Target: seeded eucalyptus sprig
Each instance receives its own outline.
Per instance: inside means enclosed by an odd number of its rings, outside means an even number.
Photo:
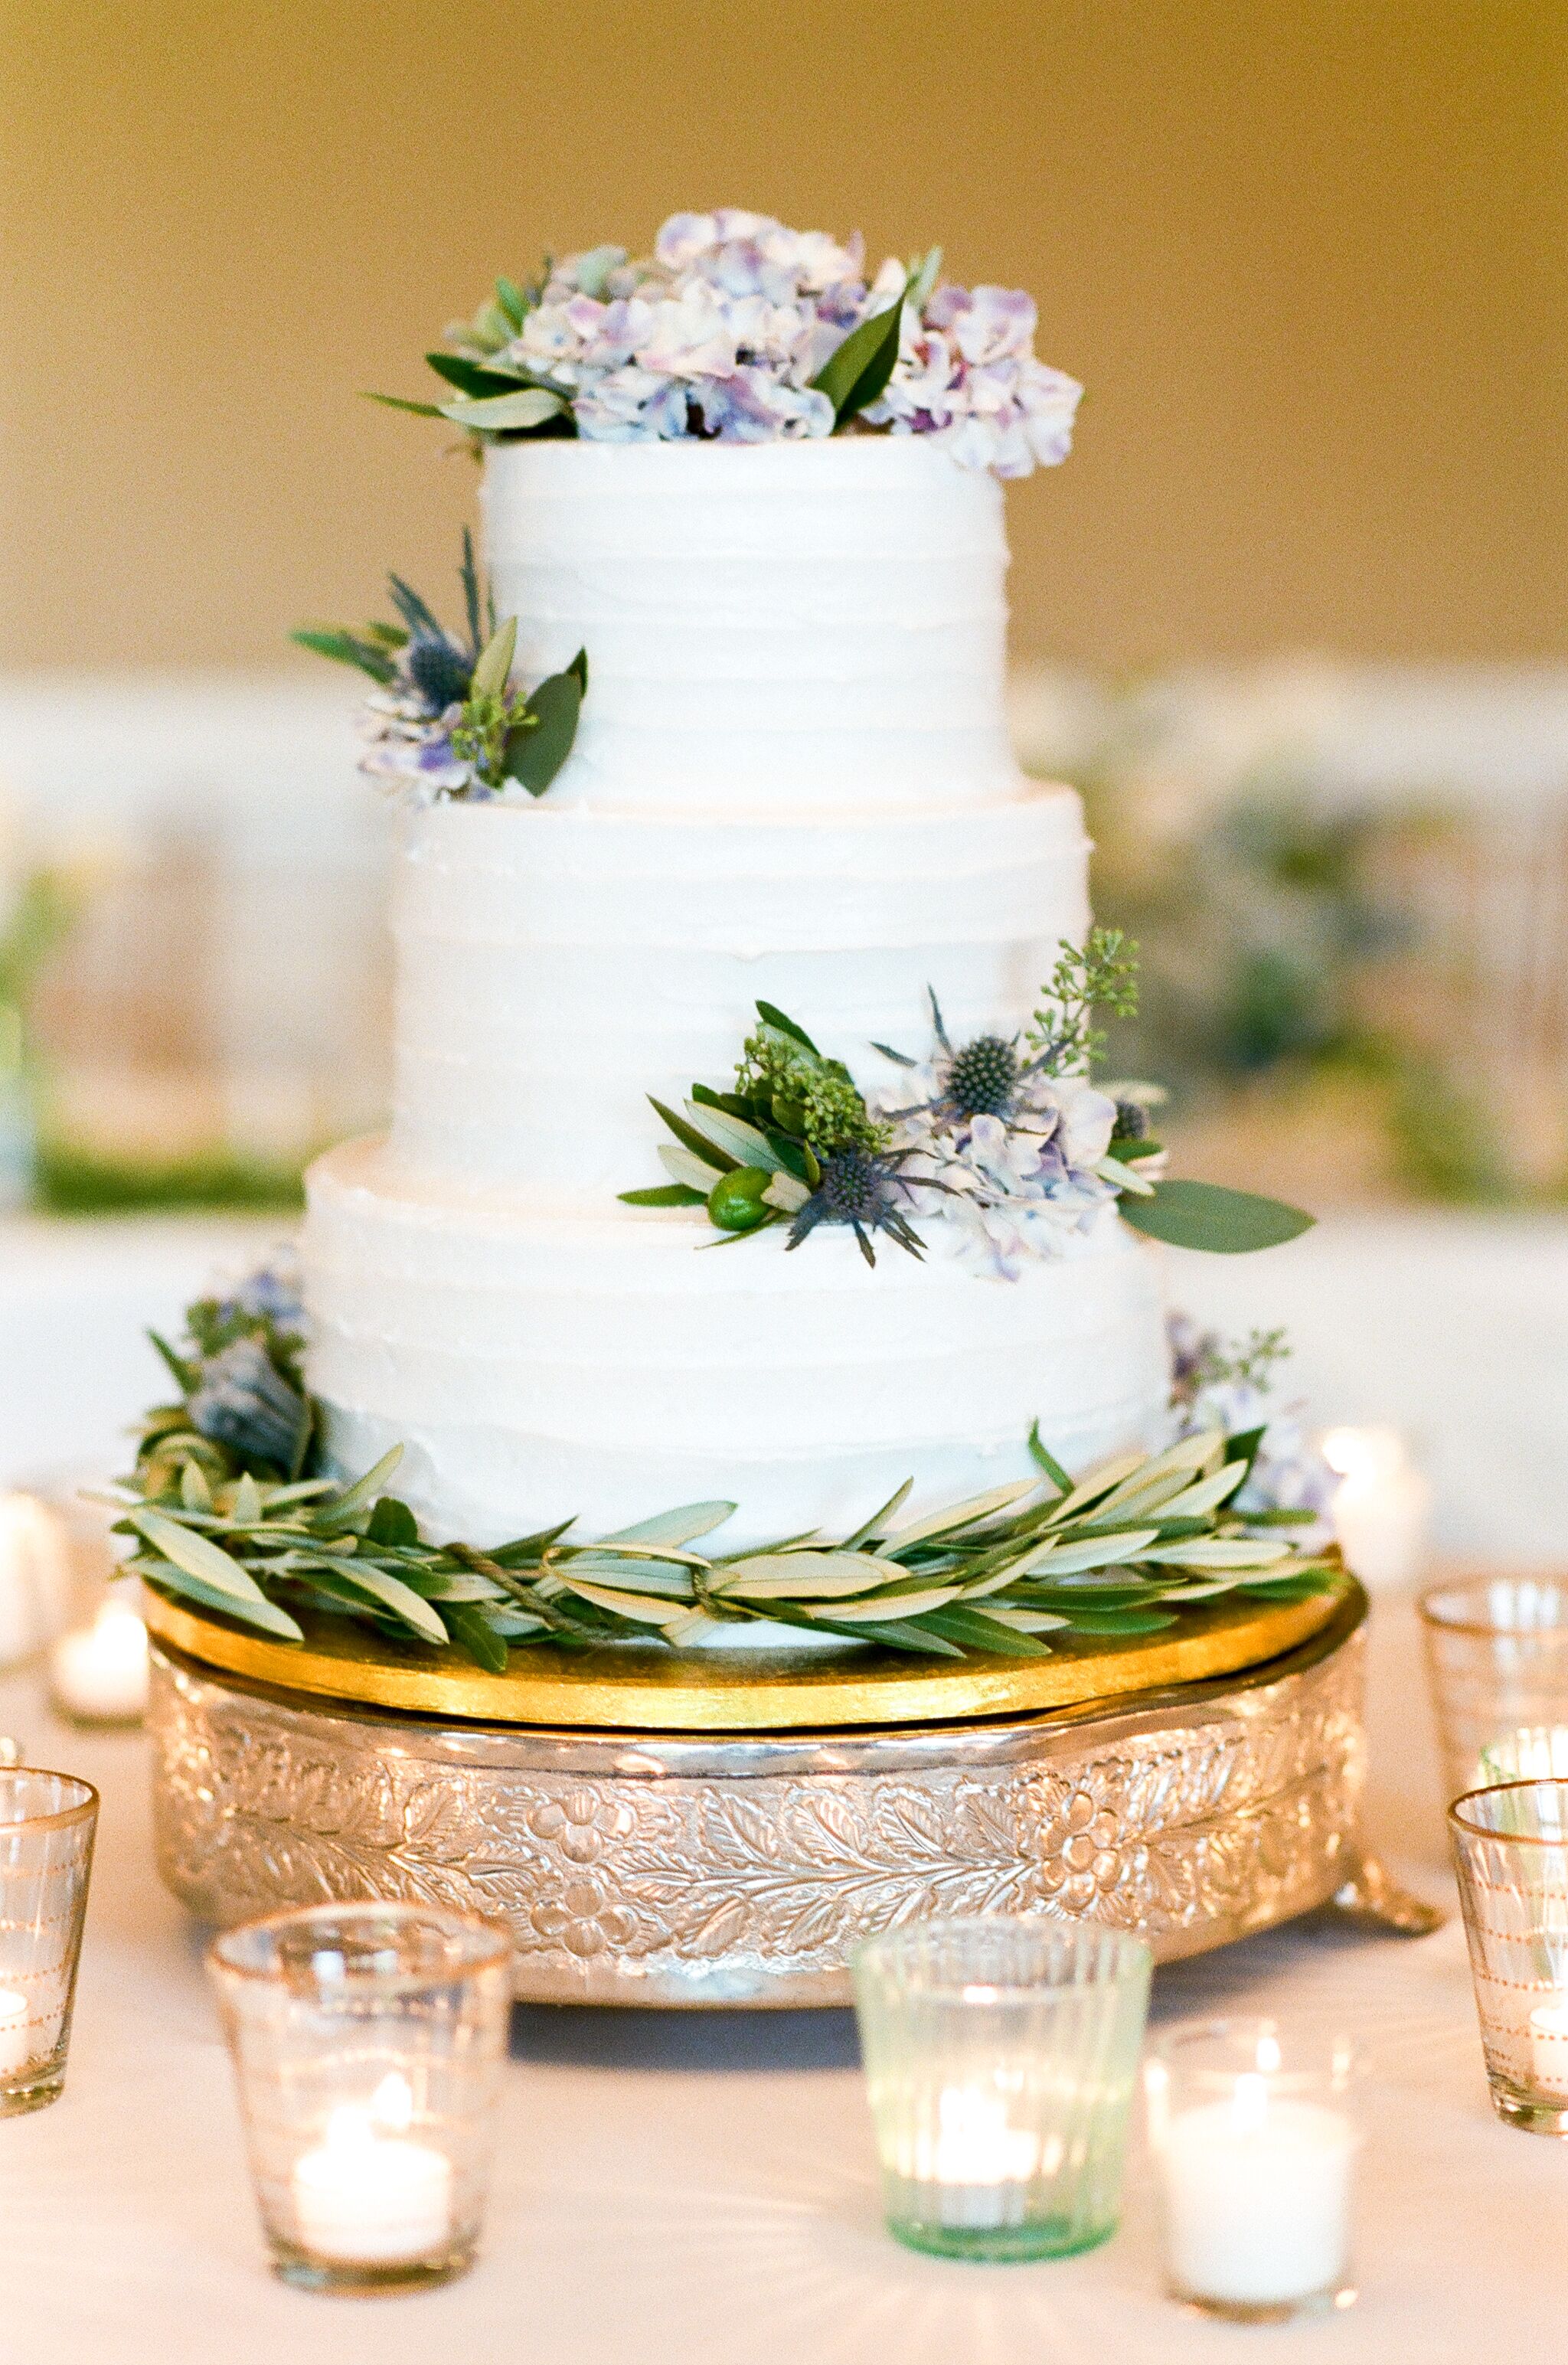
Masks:
[[[733,1091],[724,1093],[697,1082],[680,1115],[655,1098],[650,1103],[675,1140],[657,1151],[671,1180],[667,1185],[620,1194],[625,1204],[642,1206],[705,1206],[717,1230],[734,1239],[788,1220],[790,1250],[797,1247],[822,1223],[849,1227],[868,1264],[875,1266],[874,1234],[881,1233],[918,1258],[923,1249],[901,1205],[898,1174],[906,1153],[890,1149],[890,1126],[873,1116],[844,1063],[825,1057],[799,1025],[769,1002],[757,1002],[758,1026],[746,1039]]]
[[[391,1642],[458,1650],[487,1670],[503,1673],[513,1640],[577,1648],[638,1640],[680,1648],[747,1620],[766,1620],[913,1654],[1047,1655],[1053,1637],[1134,1638],[1173,1627],[1190,1606],[1233,1594],[1255,1601],[1293,1601],[1332,1589],[1342,1567],[1337,1551],[1301,1552],[1278,1531],[1286,1513],[1248,1517],[1228,1508],[1249,1474],[1259,1440],[1204,1432],[1159,1453],[1118,1456],[1075,1483],[1034,1436],[1040,1474],[898,1526],[909,1485],[842,1540],[812,1534],[725,1557],[697,1550],[736,1508],[727,1501],[687,1505],[587,1544],[569,1541],[570,1520],[488,1550],[424,1541],[408,1506],[381,1491],[398,1458],[398,1448],[351,1486],[323,1476],[287,1483],[238,1470],[234,1455],[164,1430],[120,1494],[118,1530],[134,1542],[128,1567],[162,1593],[286,1642],[304,1639],[295,1608],[321,1609],[366,1622]]]

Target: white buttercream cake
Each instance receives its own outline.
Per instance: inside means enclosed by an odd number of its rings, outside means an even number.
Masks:
[[[591,681],[574,752],[544,798],[434,803],[405,816],[394,907],[398,969],[396,1113],[388,1138],[339,1149],[312,1170],[305,1250],[314,1387],[334,1459],[355,1471],[400,1441],[399,1488],[436,1532],[484,1543],[575,1515],[586,1538],[694,1498],[734,1499],[726,1545],[858,1520],[909,1476],[916,1509],[1027,1474],[1030,1424],[1070,1466],[1155,1435],[1168,1402],[1167,1354],[1154,1254],[1106,1206],[1056,1255],[1007,1280],[970,1270],[941,1217],[922,1222],[924,1261],[887,1243],[869,1270],[849,1231],[822,1227],[794,1252],[781,1226],[719,1250],[701,1209],[627,1207],[618,1193],[659,1179],[652,1093],[678,1107],[695,1078],[726,1085],[759,996],[785,1008],[861,1077],[878,1042],[921,1037],[934,990],[955,1036],[1022,1026],[1063,941],[1086,934],[1088,845],[1075,792],[1025,779],[1010,754],[1003,712],[1005,541],[1001,485],[919,437],[854,436],[772,443],[511,442],[487,451],[482,506],[497,611],[519,617],[518,670],[531,679],[588,650]]]

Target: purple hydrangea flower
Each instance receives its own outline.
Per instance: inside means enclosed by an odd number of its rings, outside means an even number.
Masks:
[[[597,441],[674,440],[695,436],[743,443],[824,436],[834,432],[833,408],[811,385],[846,335],[905,291],[906,267],[890,258],[867,284],[863,241],[792,230],[773,218],[737,207],[672,215],[659,229],[651,255],[636,260],[610,246],[564,258],[504,354],[514,364],[549,381],[569,397],[579,434]],[[1036,306],[1021,291],[943,285],[931,291],[920,314],[905,313],[899,360],[883,398],[861,415],[864,426],[935,437],[959,464],[1012,477],[1060,461],[1069,452],[1080,387],[1034,356]],[[402,756],[383,755],[382,768],[407,769]]]

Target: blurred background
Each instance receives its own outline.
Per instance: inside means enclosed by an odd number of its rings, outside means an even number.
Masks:
[[[1568,1499],[1568,473],[1562,454],[1568,196],[1568,17],[1557,0],[1075,0],[598,6],[588,17],[523,0],[269,2],[0,0],[0,1368],[69,1373],[57,1388],[22,1385],[0,1437],[0,1481],[102,1452],[151,1380],[135,1331],[213,1260],[286,1227],[302,1161],[326,1139],[375,1122],[386,1093],[387,975],[381,927],[386,811],[353,770],[353,681],[287,646],[298,621],[375,613],[386,568],[444,585],[476,477],[439,429],[362,401],[366,387],[422,394],[420,352],[503,271],[609,238],[639,247],[677,207],[732,202],[866,238],[872,256],[944,242],[952,276],[1028,286],[1040,304],[1039,351],[1088,385],[1074,457],[1011,493],[1015,731],[1028,766],[1082,787],[1098,846],[1097,907],[1144,946],[1146,1006],[1116,1064],[1167,1079],[1186,1170],[1307,1199],[1326,1221],[1266,1268],[1195,1267],[1181,1286],[1218,1322],[1290,1321],[1303,1391],[1321,1419],[1394,1422],[1433,1472],[1444,1547],[1550,1556]]]

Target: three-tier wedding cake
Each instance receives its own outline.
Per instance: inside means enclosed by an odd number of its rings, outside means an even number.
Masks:
[[[314,1339],[309,1368],[335,1460],[356,1470],[401,1441],[400,1488],[439,1531],[490,1540],[575,1513],[585,1533],[615,1530],[668,1501],[734,1498],[735,1543],[855,1519],[913,1474],[917,1506],[1026,1475],[1032,1423],[1071,1466],[1153,1436],[1169,1397],[1157,1254],[1105,1206],[1060,1250],[1010,1278],[974,1272],[932,1221],[924,1260],[886,1251],[868,1268],[848,1229],[824,1230],[792,1255],[781,1229],[716,1250],[701,1212],[623,1206],[616,1194],[649,1170],[660,1127],[646,1095],[678,1104],[694,1076],[723,1078],[760,997],[785,1007],[854,1068],[924,1025],[933,991],[954,1037],[1022,1028],[1062,943],[1087,931],[1087,844],[1077,794],[1025,779],[1010,753],[1003,706],[1006,546],[1001,484],[922,438],[865,435],[773,443],[520,442],[488,451],[482,516],[497,612],[519,618],[519,670],[542,675],[586,647],[593,672],[574,752],[544,800],[431,803],[406,817],[397,875],[397,1103],[390,1138],[335,1150],[312,1171],[305,1272]]]

